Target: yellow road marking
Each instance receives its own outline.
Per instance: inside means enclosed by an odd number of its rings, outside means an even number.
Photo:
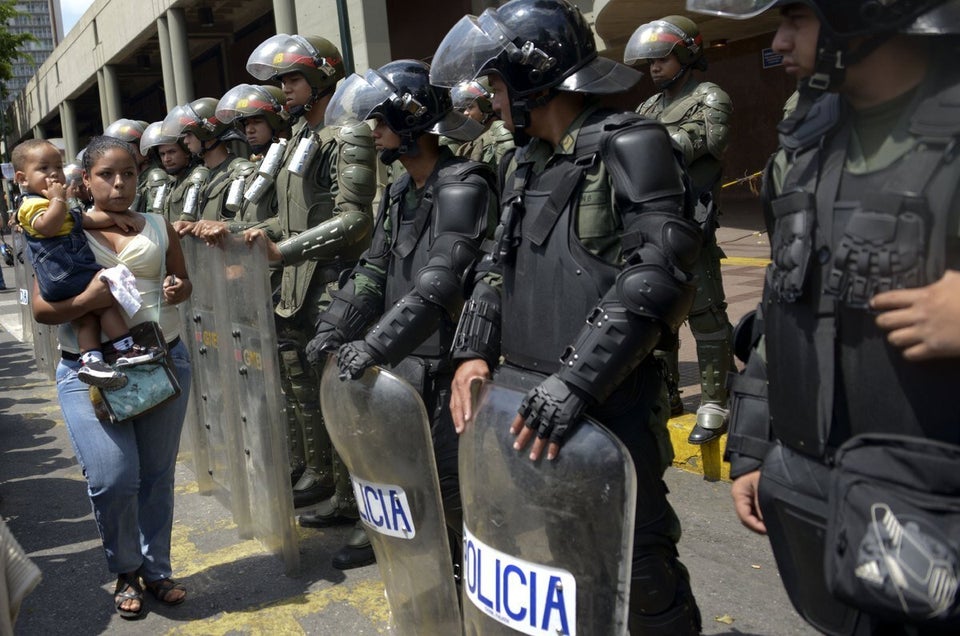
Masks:
[[[727,257],[722,259],[721,260],[721,265],[736,266],[765,267],[770,264],[770,258],[754,257]]]

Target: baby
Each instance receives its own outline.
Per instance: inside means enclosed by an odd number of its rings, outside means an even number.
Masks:
[[[18,220],[23,230],[41,295],[46,301],[58,301],[76,296],[83,291],[102,268],[96,261],[82,229],[116,226],[126,230],[141,230],[143,225],[143,217],[70,208],[65,197],[67,192],[61,155],[57,148],[45,140],[31,139],[13,148],[12,157],[16,181],[24,194],[18,212]],[[115,302],[106,308],[80,317],[71,323],[76,331],[83,365],[78,372],[78,378],[85,383],[102,388],[119,388],[127,383],[126,375],[104,362],[100,341],[101,331],[107,335],[118,354],[117,368],[147,361],[156,353],[141,351],[134,343],[119,306]]]

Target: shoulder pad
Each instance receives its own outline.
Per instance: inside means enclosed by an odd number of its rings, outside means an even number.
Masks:
[[[512,145],[514,142],[512,133],[506,127],[502,120],[496,120],[491,124],[490,131],[490,135],[494,142],[499,144],[504,143],[508,143]]]
[[[149,187],[158,187],[172,181],[171,177],[162,169],[156,168],[148,170],[145,176],[145,181]]]
[[[957,73],[952,73],[948,81],[939,90],[935,91],[921,102],[911,118],[910,131],[918,136],[940,138],[952,138],[960,135],[960,82],[957,78]]]
[[[819,143],[822,137],[829,133],[841,122],[842,106],[839,94],[834,93],[828,93],[817,99],[804,119],[790,135],[780,134],[780,140],[781,146],[788,151],[797,151]]]
[[[732,101],[727,93],[716,84],[711,82],[703,82],[695,89],[694,93],[699,95],[705,106],[729,114],[733,111]]]
[[[339,141],[356,145],[365,146],[374,146],[371,128],[364,122],[358,122],[339,127],[337,136]]]
[[[187,178],[188,181],[194,184],[199,184],[201,185],[207,181],[210,170],[206,166],[198,165],[191,172]]]
[[[636,113],[646,116],[653,116],[649,115],[654,109],[662,97],[662,93],[658,92],[647,99],[636,109]]]
[[[438,182],[441,180],[449,180],[464,181],[472,175],[478,175],[489,182],[494,181],[495,177],[492,169],[487,163],[463,159],[458,157],[456,160],[450,162],[438,171]]]
[[[243,157],[238,157],[237,159],[233,160],[229,166],[230,173],[233,177],[240,176],[246,177],[254,173],[257,169],[256,164]]]

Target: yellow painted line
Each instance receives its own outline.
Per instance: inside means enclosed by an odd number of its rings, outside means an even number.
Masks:
[[[299,635],[305,634],[299,620],[323,611],[332,604],[345,603],[374,623],[386,624],[389,620],[389,611],[384,600],[384,588],[379,580],[358,582],[354,584],[340,584],[314,592],[293,596],[268,603],[255,604],[239,611],[223,613],[205,620],[192,621],[169,631],[168,635],[199,636],[225,636],[229,634],[241,634],[254,636]],[[171,559],[176,577],[185,578],[248,558],[264,555],[268,553],[256,539],[241,540],[210,552],[201,551],[191,537],[208,533],[236,532],[237,526],[231,519],[220,519],[202,528],[192,527],[175,520],[172,531]],[[178,494],[196,487],[195,481],[177,487]]]
[[[219,616],[204,620],[195,621],[167,632],[168,636],[226,636],[230,634],[243,634],[253,636],[265,636],[284,635],[298,636],[306,634],[298,619],[319,613],[334,603],[347,603],[373,620],[385,624],[389,619],[384,598],[384,589],[380,581],[363,581],[353,585],[340,584],[321,590],[291,597],[267,604],[252,606],[242,611],[226,612]]]
[[[721,265],[736,266],[765,267],[771,263],[770,258],[756,257],[728,257],[721,259]]]

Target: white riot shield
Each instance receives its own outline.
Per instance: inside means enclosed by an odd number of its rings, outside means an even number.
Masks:
[[[266,252],[262,245],[247,246],[239,235],[223,240],[224,276],[223,284],[229,310],[230,341],[227,347],[228,374],[224,378],[225,382],[238,387],[236,393],[243,452],[242,474],[248,496],[254,535],[270,550],[283,557],[288,575],[295,575],[299,568],[299,553],[289,472],[289,461],[280,377],[276,331]]]
[[[407,382],[378,367],[369,368],[359,380],[340,381],[335,359],[331,358],[325,366],[321,383],[321,405],[328,433],[350,472],[359,510],[375,553],[391,610],[393,630],[400,634],[460,634],[461,622],[450,552],[427,414],[420,396]]]
[[[14,267],[21,321],[21,336],[24,342],[33,343],[37,371],[47,375],[49,379],[55,380],[57,367],[60,355],[57,335],[58,325],[44,325],[33,320],[32,301],[35,285],[35,273],[28,255],[26,242],[21,231],[11,232],[14,255]]]
[[[204,468],[213,494],[230,510],[242,537],[252,537],[250,510],[243,470],[238,467],[244,466],[242,438],[239,425],[237,383],[225,381],[233,377],[228,370],[233,352],[228,316],[226,287],[223,280],[225,268],[223,250],[209,248],[199,239],[188,237],[181,241],[187,266],[193,285],[193,291],[186,310],[185,338],[191,347],[193,373],[191,403],[185,424],[193,429],[195,470],[199,476]]]
[[[475,416],[461,435],[459,454],[460,485],[464,512],[464,541],[462,579],[464,631],[467,636],[496,634],[565,635],[626,634],[636,488],[634,466],[626,448],[613,434],[595,422],[585,418],[563,446],[556,460],[529,461],[527,451],[515,451],[509,429],[525,393],[489,381],[480,387]]]

